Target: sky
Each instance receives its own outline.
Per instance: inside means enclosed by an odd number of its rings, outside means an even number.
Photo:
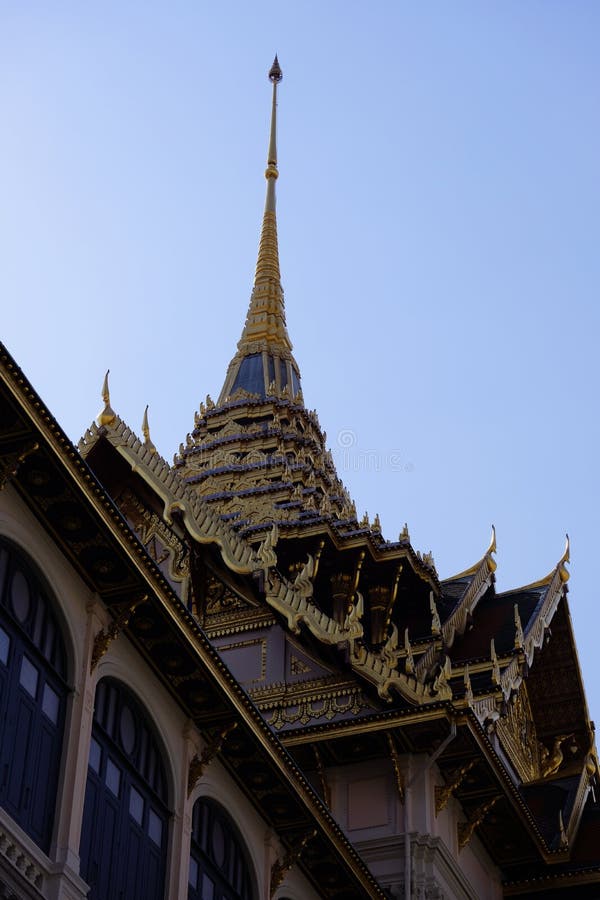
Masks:
[[[270,96],[267,74],[276,51],[284,73],[278,107],[278,228],[287,320],[308,408],[316,408],[341,476],[361,513],[380,514],[384,537],[394,541],[407,521],[413,546],[433,553],[441,578],[473,565],[487,550],[492,522],[497,528],[497,588],[507,590],[538,580],[554,567],[571,535],[569,599],[592,719],[600,720],[597,590],[599,461],[600,127],[600,5],[594,0],[471,0],[267,3],[259,2],[60,2],[0,0],[0,302],[2,339],[72,440],[77,441],[101,408],[100,389],[109,367],[113,409],[138,433],[147,403],[153,442],[168,461],[193,426],[194,412],[208,393],[217,398],[242,328],[250,295],[264,199]]]

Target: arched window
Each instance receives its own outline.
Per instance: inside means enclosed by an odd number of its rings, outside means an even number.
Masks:
[[[116,680],[105,678],[97,685],[80,848],[81,874],[90,886],[89,900],[160,900],[164,898],[169,819],[165,771],[157,741],[147,715],[128,689]]]
[[[246,853],[236,828],[226,812],[217,804],[206,798],[201,798],[196,801],[193,811],[188,900],[253,900],[254,894]]]
[[[24,555],[0,537],[0,804],[43,851],[48,852],[54,822],[67,693],[65,645],[47,592]]]

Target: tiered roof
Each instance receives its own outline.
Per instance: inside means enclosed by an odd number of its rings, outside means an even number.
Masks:
[[[155,561],[200,633],[209,640],[259,709],[272,734],[287,746],[300,768],[323,780],[328,765],[386,757],[398,768],[398,753],[432,753],[452,733],[453,739],[437,759],[447,784],[438,797],[441,805],[452,796],[461,802],[466,818],[459,845],[477,832],[506,877],[507,894],[526,896],[538,878],[547,888],[553,871],[571,886],[598,877],[598,856],[588,853],[591,833],[598,835],[598,815],[590,790],[600,788],[593,731],[586,706],[567,603],[569,547],[545,579],[511,592],[495,592],[496,535],[479,561],[453,578],[440,579],[431,554],[414,550],[406,527],[395,542],[384,540],[378,521],[357,520],[355,506],[338,476],[316,414],[306,409],[286,325],[278,259],[275,199],[277,89],[282,77],[277,59],[270,73],[273,101],[267,171],[267,194],[255,280],[246,323],[217,404],[208,398],[195,415],[194,425],[171,466],[155,452],[145,414],[142,441],[113,413],[105,384],[105,408],[81,441],[79,451],[111,495],[131,529]],[[262,648],[258,675],[247,660],[250,645]]]

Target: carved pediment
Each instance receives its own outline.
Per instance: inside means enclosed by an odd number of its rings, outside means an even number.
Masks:
[[[139,539],[183,603],[187,605],[191,587],[190,576],[190,549],[164,521],[159,515],[149,508],[130,490],[126,490],[119,502],[120,509]]]

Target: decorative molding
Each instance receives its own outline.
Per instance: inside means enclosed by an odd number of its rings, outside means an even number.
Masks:
[[[41,893],[43,887],[44,877],[43,871],[27,852],[4,827],[0,827],[0,854],[7,862],[9,866],[17,871],[19,875],[32,885],[32,887]]]

